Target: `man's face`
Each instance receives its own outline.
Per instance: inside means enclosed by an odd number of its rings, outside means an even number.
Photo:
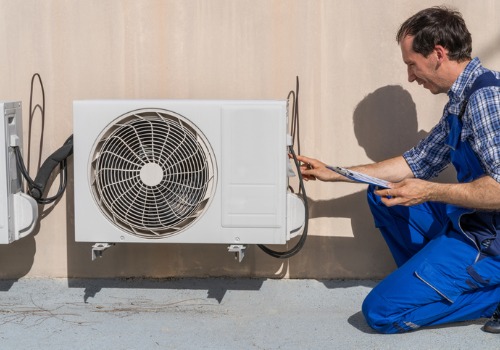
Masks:
[[[438,58],[435,52],[431,52],[426,58],[421,53],[416,53],[412,48],[413,40],[413,36],[406,36],[400,43],[403,61],[407,65],[408,81],[412,82],[416,81],[420,85],[427,89],[434,94],[445,93],[448,91],[448,87],[444,86],[443,82],[438,73],[439,66]]]

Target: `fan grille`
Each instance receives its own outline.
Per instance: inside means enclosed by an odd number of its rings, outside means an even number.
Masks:
[[[95,145],[91,163],[91,186],[94,198],[105,215],[111,222],[130,234],[144,238],[164,238],[175,234],[186,228],[204,213],[215,190],[216,165],[210,146],[200,131],[184,117],[170,111],[155,109],[143,109],[123,115],[104,130]]]

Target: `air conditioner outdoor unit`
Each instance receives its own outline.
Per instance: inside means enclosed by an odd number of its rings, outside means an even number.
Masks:
[[[90,100],[74,102],[75,241],[96,243],[92,253],[118,242],[143,243],[217,243],[240,247],[249,244],[284,244],[292,237],[297,235],[304,224],[305,212],[302,199],[289,191],[288,177],[290,173],[287,101],[247,100]]]
[[[24,237],[31,233],[38,217],[38,206],[34,199],[23,192],[23,178],[16,164],[16,158],[14,147],[17,147],[20,153],[22,153],[22,109],[21,102],[0,102],[0,111],[2,114],[0,125],[0,165],[1,169],[0,174],[0,244],[7,244]]]

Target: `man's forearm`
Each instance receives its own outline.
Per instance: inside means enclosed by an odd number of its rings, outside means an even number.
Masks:
[[[406,161],[402,156],[399,156],[376,163],[365,165],[350,167],[348,168],[374,177],[386,180],[390,182],[399,182],[407,178],[412,178],[413,174],[409,166]]]
[[[430,195],[430,200],[435,201],[452,204],[469,208],[485,210],[500,210],[500,184],[491,177],[489,176],[484,176],[469,183],[443,184],[434,183],[431,188]]]
[[[380,162],[372,164],[349,167],[348,168],[365,174],[392,182],[398,182],[404,179],[413,177],[413,173],[403,157],[400,156]],[[329,181],[333,182],[340,181],[352,181],[345,177],[327,168],[326,164],[318,160],[300,155],[296,157],[301,163],[301,172],[305,180],[313,180],[318,179],[322,181]]]

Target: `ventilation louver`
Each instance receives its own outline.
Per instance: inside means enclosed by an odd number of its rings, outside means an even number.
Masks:
[[[169,237],[185,229],[205,212],[215,190],[216,182],[216,166],[212,151],[208,142],[199,130],[189,121],[176,113],[161,109],[142,109],[128,113],[117,119],[100,134],[91,155],[90,180],[94,198],[104,215],[114,224],[126,232],[139,237],[150,239]]]

